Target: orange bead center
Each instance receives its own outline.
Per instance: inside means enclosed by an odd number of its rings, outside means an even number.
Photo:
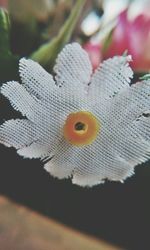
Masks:
[[[96,138],[100,128],[100,124],[96,117],[90,112],[84,111],[80,111],[78,112],[69,114],[65,122],[63,130],[65,139],[72,145],[81,146],[87,145],[92,143]]]

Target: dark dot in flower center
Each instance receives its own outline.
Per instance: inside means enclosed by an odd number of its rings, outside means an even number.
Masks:
[[[81,122],[77,122],[74,127],[76,131],[84,131],[86,129],[86,125],[85,124]]]

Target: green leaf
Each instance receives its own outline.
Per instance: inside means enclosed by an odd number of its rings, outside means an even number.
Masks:
[[[102,51],[104,55],[111,44],[112,42],[112,40],[114,30],[112,29],[108,34],[104,40],[102,50]]]
[[[18,77],[17,70],[18,72],[18,65],[19,57],[15,56],[11,53],[10,46],[10,25],[9,16],[6,10],[0,8],[0,81],[1,83],[10,80],[16,80]]]
[[[123,52],[122,56],[125,57],[128,55],[128,50],[127,49]]]
[[[3,53],[7,53],[7,55],[10,51],[9,35],[10,31],[10,26],[9,17],[7,11],[1,8],[0,9],[0,56]]]
[[[56,58],[58,54],[62,48],[70,39],[74,29],[79,17],[84,5],[86,0],[77,0],[75,5],[71,12],[70,16],[69,17],[62,28],[61,29],[57,36],[55,37],[49,42],[43,45],[36,51],[32,54],[31,54],[30,58],[38,62],[49,71],[53,65]]]
[[[147,74],[141,77],[140,76],[140,80],[150,80],[150,74]]]

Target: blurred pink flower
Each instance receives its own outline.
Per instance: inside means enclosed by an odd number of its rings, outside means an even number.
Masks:
[[[8,0],[0,0],[0,7],[4,7],[7,8],[8,6]]]
[[[98,44],[93,43],[89,41],[90,42],[85,43],[83,46],[83,47],[86,51],[88,54],[91,61],[93,67],[93,71],[98,67],[102,60],[101,48],[100,44],[96,43]]]
[[[112,39],[110,44],[106,51],[105,50],[104,58],[113,57],[111,56],[118,55],[122,55],[127,49],[128,53],[132,55],[133,61],[131,65],[135,71],[143,72],[150,71],[150,16],[143,14],[145,13],[138,15],[133,21],[129,20],[127,14],[127,10],[125,10],[119,15],[118,19],[118,23],[116,27],[113,32],[111,39]]]

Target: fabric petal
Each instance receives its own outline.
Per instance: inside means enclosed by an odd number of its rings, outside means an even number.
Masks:
[[[19,63],[19,71],[21,79],[25,87],[28,91],[31,94],[36,96],[37,98],[47,100],[48,96],[50,92],[53,88],[56,88],[56,85],[53,79],[52,75],[51,75],[43,68],[36,62],[33,61],[29,59],[22,58]]]
[[[107,104],[97,105],[91,110],[101,122],[101,130],[96,140],[90,145],[81,147],[77,147],[67,144],[67,142],[62,142],[55,153],[54,157],[45,166],[46,170],[58,178],[65,178],[72,177],[72,182],[81,186],[91,186],[103,183],[106,179],[110,180],[123,182],[129,176],[133,175],[135,166],[148,160],[150,156],[150,101],[149,97],[150,89],[150,83],[146,81],[144,82],[138,83],[126,89],[117,95]]]
[[[118,93],[124,89],[129,87],[130,82],[132,77],[133,77],[133,73],[130,67],[128,62],[132,60],[130,56],[123,57],[125,56],[117,56],[119,57],[114,57],[107,60],[102,63],[96,71],[92,77],[89,92],[93,95],[93,99],[95,95],[99,96],[102,99],[107,100],[113,97]]]
[[[56,78],[55,76],[56,81],[59,86],[63,86],[67,88],[75,88],[73,89],[85,88],[85,87],[90,81],[91,76],[92,72],[92,67],[88,55],[85,50],[83,50],[79,44],[75,43],[66,46],[58,56],[57,60],[56,61],[56,66],[54,67],[54,71],[56,74]]]
[[[17,153],[22,156],[26,158],[31,158],[29,159],[38,158],[43,158],[48,156],[50,157],[51,155],[49,151],[50,151],[50,147],[49,147],[45,144],[44,146],[43,143],[41,143],[37,141],[38,142],[34,142],[30,145],[26,147],[24,147],[18,150]]]
[[[22,113],[22,115],[27,117],[28,118],[32,120],[34,119],[33,108],[34,110],[37,105],[36,104],[36,100],[30,96],[30,95],[21,84],[17,83],[19,82],[11,81],[13,82],[7,82],[7,83],[2,85],[1,90],[1,94],[3,94],[10,102],[13,108],[18,111]]]
[[[63,139],[57,146],[57,147],[55,151],[54,155],[51,160],[47,162],[44,166],[45,170],[51,174],[51,175],[60,179],[67,178],[71,177],[74,167],[75,167],[73,163],[72,165],[72,162],[69,162],[69,160],[72,155],[72,151],[74,151],[74,148],[70,145]],[[68,159],[68,161],[65,160]]]
[[[120,138],[118,142],[118,151],[120,156],[128,162],[133,165],[133,167],[139,164],[148,160],[150,155],[150,117],[149,119],[150,113],[150,81],[143,82],[137,83],[131,86],[129,90],[121,93],[116,100],[114,104],[115,113],[114,113],[120,122],[114,122],[114,126],[117,126],[119,132],[116,131],[115,137],[117,138],[117,134],[120,134]]]
[[[14,147],[17,149],[30,145],[36,138],[36,130],[33,123],[28,120],[24,119],[14,119],[7,121],[3,124],[0,127],[0,143],[1,143],[9,147],[13,146]]]

